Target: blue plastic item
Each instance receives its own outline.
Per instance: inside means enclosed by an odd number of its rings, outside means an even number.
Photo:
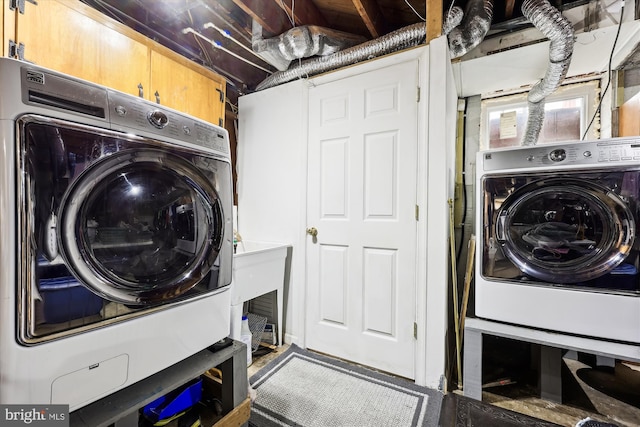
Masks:
[[[59,323],[94,315],[98,314],[102,308],[103,302],[102,298],[98,296],[79,283],[74,277],[57,277],[59,278],[42,279],[39,283],[39,290],[43,300],[43,306],[44,318],[47,323]]]
[[[202,379],[198,378],[189,382],[177,389],[165,395],[146,405],[143,409],[143,415],[150,421],[154,423],[164,419],[170,418],[188,409],[198,403],[202,396]]]

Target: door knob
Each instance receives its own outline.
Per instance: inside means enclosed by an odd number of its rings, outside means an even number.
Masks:
[[[315,227],[311,227],[306,230],[307,234],[311,235],[312,237],[316,237],[318,235],[318,231]]]

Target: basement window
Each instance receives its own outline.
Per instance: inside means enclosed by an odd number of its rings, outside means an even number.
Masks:
[[[593,116],[597,106],[599,91],[599,80],[588,81],[562,86],[546,99],[545,108],[545,117],[537,144],[580,140]],[[527,92],[505,96],[495,97],[482,100],[481,111],[481,149],[498,148],[520,146],[525,132],[528,115]],[[597,116],[590,128],[586,139],[593,139],[597,137],[600,124]]]

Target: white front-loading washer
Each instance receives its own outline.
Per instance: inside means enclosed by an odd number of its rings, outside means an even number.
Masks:
[[[69,404],[72,411],[147,377],[206,348],[229,335],[232,246],[232,192],[229,142],[226,130],[151,102],[5,57],[0,60],[2,96],[0,100],[0,132],[2,136],[0,198],[0,404]]]
[[[476,211],[477,255],[475,281],[475,315],[486,319],[571,335],[640,345],[640,240],[637,235],[640,224],[640,138],[618,138],[595,141],[583,141],[483,151],[477,154]]]

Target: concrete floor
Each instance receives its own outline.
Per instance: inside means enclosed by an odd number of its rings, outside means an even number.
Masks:
[[[284,344],[284,345],[277,347],[271,352],[263,356],[259,357],[253,357],[253,362],[248,368],[248,378],[250,378],[263,367],[269,362],[284,352],[289,348],[289,344]]]
[[[538,390],[534,382],[515,384],[500,387],[488,388],[483,391],[483,401],[499,407],[531,416],[564,426],[575,426],[577,422],[588,417],[592,419],[624,427],[640,427],[640,366],[617,360],[615,369],[606,369],[594,368],[577,360],[563,358],[565,366],[562,374],[563,399],[562,404],[555,403],[538,398]]]
[[[555,423],[562,426],[573,427],[578,422],[587,418],[614,424],[620,427],[640,427],[640,365],[618,361],[614,369],[595,369],[578,360],[564,358],[564,366],[562,383],[563,391],[563,403],[559,404],[540,399],[537,388],[535,373],[511,363],[506,359],[498,359],[487,367],[487,373],[493,371],[499,376],[510,376],[513,382],[508,385],[485,388],[483,392],[483,401],[499,407]],[[249,378],[288,348],[286,344],[261,357],[254,357],[253,363],[248,369]],[[516,356],[523,354],[516,349],[512,354]],[[462,393],[462,390],[455,390],[454,393]],[[509,374],[517,371],[516,375]]]

